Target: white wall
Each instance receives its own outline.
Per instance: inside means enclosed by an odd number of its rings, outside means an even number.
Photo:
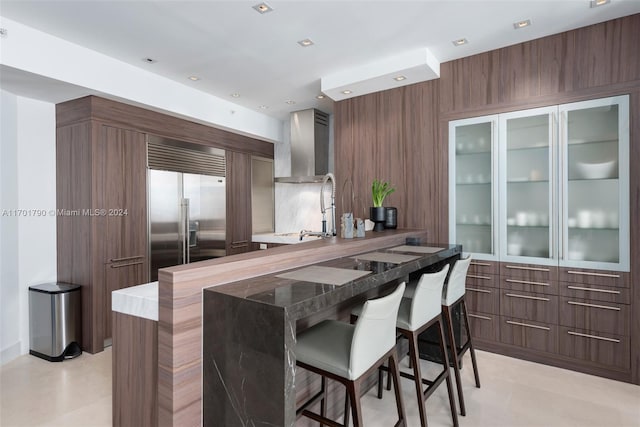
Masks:
[[[56,207],[55,187],[56,183],[55,154],[55,106],[49,103],[17,96],[2,90],[2,154],[0,158],[2,177],[2,217],[1,228],[2,265],[1,269],[2,321],[0,340],[0,363],[5,363],[18,355],[27,353],[29,349],[29,329],[28,286],[56,280],[56,218],[49,212]],[[16,216],[16,208],[21,215]]]
[[[86,48],[0,16],[2,27],[7,29],[8,35],[0,40],[1,47],[0,64],[21,71],[87,89],[91,93],[104,95],[147,108],[165,112],[222,128],[272,141],[281,141],[281,121],[277,119],[201,91],[194,88]]]
[[[1,120],[0,127],[0,211],[0,268],[0,363],[4,363],[20,354],[19,303],[18,276],[18,254],[17,250],[18,232],[18,222],[16,217],[7,216],[4,210],[18,205],[17,176],[17,96],[1,90],[0,116]]]

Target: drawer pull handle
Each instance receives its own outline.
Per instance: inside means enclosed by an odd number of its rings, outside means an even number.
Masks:
[[[542,282],[537,282],[522,280],[510,279],[506,279],[505,278],[506,282],[513,283],[527,284],[531,285],[546,286],[550,286],[550,284]]]
[[[479,289],[475,288],[471,288],[467,287],[466,290],[476,292],[491,294],[492,292],[489,290]]]
[[[568,334],[571,335],[589,338],[616,343],[620,343],[620,340],[592,335],[579,333],[570,331],[567,331]]]
[[[537,297],[514,294],[508,293],[507,292],[506,296],[519,298],[526,299],[536,300],[543,301],[549,301],[549,298]]]
[[[485,276],[481,276],[469,274],[467,274],[467,277],[479,279],[486,280],[491,280],[491,277]]]
[[[468,316],[471,317],[480,319],[485,320],[491,321],[492,319],[491,317],[483,316],[469,313]]]
[[[618,295],[622,292],[614,290],[607,290],[594,288],[590,288],[577,286],[567,286],[568,288],[569,289],[586,291],[593,292],[598,292],[603,293],[614,294]]]
[[[521,326],[538,329],[549,331],[550,331],[550,328],[536,325],[532,325],[524,323],[512,321],[507,320],[506,323],[508,324]]]
[[[122,264],[112,265],[109,267],[114,268],[120,268],[130,266],[143,264],[144,261],[141,260],[141,261],[134,262]]]
[[[489,267],[492,265],[488,263],[473,262],[474,261],[470,262],[471,265],[480,266],[484,266]]]
[[[139,256],[134,256],[119,258],[114,258],[110,259],[110,262],[119,262],[133,260],[143,258],[145,257],[141,255]]]
[[[568,274],[579,275],[593,276],[602,277],[615,278],[619,278],[622,276],[615,274],[610,274],[600,273],[588,272],[572,271],[571,270],[567,271]]]
[[[550,270],[546,268],[532,267],[518,266],[510,265],[506,265],[506,268],[510,269],[525,270],[532,271],[536,271],[549,272]]]
[[[621,308],[594,304],[583,303],[571,301],[568,301],[568,304],[572,305],[576,305],[594,308],[597,308],[610,310],[617,311],[621,311]]]

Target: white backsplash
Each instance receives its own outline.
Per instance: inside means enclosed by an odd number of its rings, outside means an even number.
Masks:
[[[275,233],[281,233],[298,232],[303,229],[315,231],[321,231],[322,222],[322,217],[320,207],[320,197],[321,183],[298,184],[280,183],[275,183]],[[330,207],[330,185],[327,185],[327,189],[325,192],[325,205]],[[330,229],[331,212],[327,211],[327,228]]]

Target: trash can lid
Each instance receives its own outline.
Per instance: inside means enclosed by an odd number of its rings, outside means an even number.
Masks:
[[[30,291],[41,292],[50,294],[54,294],[63,293],[79,290],[81,286],[80,285],[72,284],[61,282],[50,282],[52,283],[47,283],[31,286],[29,288]]]

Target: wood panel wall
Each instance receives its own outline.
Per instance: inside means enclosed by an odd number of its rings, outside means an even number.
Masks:
[[[631,94],[631,261],[632,283],[640,282],[640,227],[637,220],[640,216],[640,176],[636,165],[640,163],[640,29],[640,14],[629,16],[441,64],[441,77],[436,80],[354,98],[336,103],[335,112],[335,170],[338,184],[352,178],[357,200],[355,214],[367,216],[365,210],[371,204],[370,187],[373,178],[388,179],[398,190],[385,201],[385,206],[398,206],[398,226],[428,229],[431,241],[448,241],[448,121],[456,119],[624,94]],[[640,285],[633,286],[632,343],[632,372],[629,380],[640,385]],[[343,212],[339,203],[338,212]]]

